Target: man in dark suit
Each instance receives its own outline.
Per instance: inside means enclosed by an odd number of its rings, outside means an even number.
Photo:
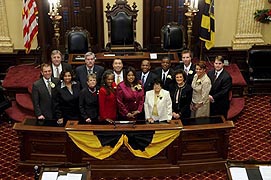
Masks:
[[[191,60],[192,60],[192,52],[189,50],[183,50],[181,54],[182,56],[182,62],[174,68],[176,69],[174,70],[181,69],[185,71],[183,72],[185,72],[187,76],[186,81],[187,84],[191,85],[191,84],[193,80],[193,78],[196,72],[195,70],[195,66],[196,68],[195,64],[193,64]]]
[[[168,56],[164,57],[163,58],[161,62],[161,67],[159,67],[155,69],[155,73],[157,76],[157,78],[161,79],[163,84],[164,85],[162,85],[165,90],[169,90],[170,86],[172,86],[174,81],[173,82],[174,71],[175,70],[171,69],[171,61]]]
[[[52,64],[51,65],[52,71],[52,75],[54,78],[58,78],[58,80],[61,73],[63,71],[61,70],[72,71],[72,66],[70,64],[63,62],[62,61],[62,53],[58,50],[53,50],[51,53],[51,60]]]
[[[157,77],[158,76],[154,73],[150,71],[151,67],[150,61],[148,60],[143,60],[141,63],[141,71],[137,71],[137,78],[140,79],[141,79],[144,89],[145,92],[153,89],[153,83],[154,81]]]
[[[225,118],[227,118],[227,114],[229,109],[230,103],[229,96],[232,86],[232,79],[228,72],[222,67],[224,66],[223,61],[224,61],[222,56],[217,56],[215,59],[214,65],[214,69],[209,71],[208,75],[211,81],[212,85],[209,95],[210,102],[210,115],[224,115]]]
[[[39,119],[41,120],[46,119],[51,120],[55,119],[54,106],[55,105],[54,100],[57,93],[56,86],[59,80],[52,77],[52,73],[51,66],[48,64],[42,64],[41,67],[41,71],[42,77],[33,84],[32,93],[32,99],[34,108],[35,116]]]
[[[80,83],[82,88],[87,88],[87,75],[93,73],[97,74],[96,75],[97,81],[97,85],[100,86],[101,78],[104,71],[104,68],[101,66],[95,64],[95,60],[96,60],[95,54],[91,52],[87,52],[85,55],[85,65],[78,66],[76,69],[76,75],[77,79]]]

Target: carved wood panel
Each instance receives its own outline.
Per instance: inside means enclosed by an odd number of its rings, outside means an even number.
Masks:
[[[95,51],[99,51],[102,49],[104,40],[103,39],[103,21],[102,17],[103,13],[103,2],[100,0],[61,0],[61,4],[60,13],[62,17],[60,25],[60,50],[65,53],[65,35],[66,31],[71,29],[71,27],[80,26],[89,31],[90,35],[91,48]],[[54,31],[51,19],[48,15],[48,10],[49,8],[48,1],[44,0],[37,0],[37,3],[39,11],[39,33],[38,37],[39,43],[42,49],[42,58],[43,62],[47,62],[51,50],[55,48],[54,43],[52,39],[54,35]]]
[[[161,40],[161,27],[170,22],[177,22],[180,24],[184,25],[185,28],[186,26],[186,22],[184,14],[185,10],[184,4],[184,0],[144,0],[143,4],[144,8],[144,16],[143,29],[144,35],[143,34],[144,43],[144,47],[150,50],[150,49],[155,50],[160,48]],[[149,18],[144,18],[147,17]]]

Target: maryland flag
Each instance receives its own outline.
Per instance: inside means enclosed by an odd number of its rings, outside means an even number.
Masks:
[[[214,8],[214,0],[205,0],[205,2],[204,9],[202,15],[201,26],[199,36],[200,34],[200,39],[205,42],[205,46],[208,50],[212,48],[214,46],[215,38],[215,25]]]

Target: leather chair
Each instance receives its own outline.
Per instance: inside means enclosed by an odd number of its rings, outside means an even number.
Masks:
[[[186,48],[186,34],[183,26],[181,25],[177,25],[179,24],[175,22],[171,22],[161,28],[161,48],[166,51],[180,51]]]
[[[108,51],[121,50],[125,49],[139,51],[137,50],[142,50],[142,48],[140,44],[136,41],[136,30],[137,14],[138,10],[136,10],[136,6],[135,2],[133,3],[132,8],[127,4],[127,0],[116,0],[115,4],[111,7],[109,3],[108,2],[106,8],[108,9],[105,11],[108,25],[108,42],[106,46],[106,50]]]
[[[91,50],[90,42],[89,37],[90,37],[89,32],[81,27],[75,26],[77,27],[72,27],[71,30],[67,31],[65,37],[65,47],[67,55],[70,56],[70,54],[84,54]]]

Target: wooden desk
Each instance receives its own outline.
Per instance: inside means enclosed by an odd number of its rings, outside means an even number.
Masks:
[[[13,129],[16,130],[19,138],[20,146],[20,161],[17,163],[22,166],[31,166],[33,170],[34,165],[50,162],[51,163],[61,163],[68,162],[68,158],[66,146],[67,142],[66,132],[64,127],[57,127],[56,123],[49,123],[45,124],[39,123],[34,119],[27,119],[21,123],[15,123]]]
[[[194,172],[200,170],[220,169],[224,169],[224,165],[227,159],[228,150],[229,142],[229,132],[234,126],[233,121],[226,121],[223,116],[213,116],[211,117],[193,118],[185,120],[185,119],[182,120],[182,124],[183,128],[181,132],[181,136],[179,138],[179,150],[178,163],[180,167],[180,172]]]
[[[170,124],[137,124],[134,126],[131,124],[117,124],[114,128],[114,125],[84,125],[80,124],[76,121],[68,121],[65,128],[38,124],[36,120],[27,119],[21,123],[15,123],[14,128],[18,134],[20,142],[20,159],[18,163],[22,167],[29,167],[32,169],[34,165],[43,163],[47,164],[66,163],[64,162],[75,163],[83,163],[90,162],[91,165],[92,177],[128,177],[170,176],[177,176],[181,173],[186,172],[195,172],[199,170],[218,169],[224,169],[224,164],[227,158],[229,130],[234,127],[233,121],[225,121],[225,119],[220,117],[212,117],[208,119],[201,118],[185,120],[172,120]],[[89,155],[79,148],[68,135],[69,131],[75,132],[84,131],[119,132],[162,131],[166,131],[171,130],[181,131],[180,136],[172,142],[164,149],[156,155],[150,158],[145,158],[134,156],[126,146],[122,145],[118,151],[114,154],[102,160],[96,158]]]
[[[73,150],[71,157],[73,157],[72,161],[77,163],[78,162],[90,162],[92,171],[92,177],[114,177],[118,176],[125,177],[139,177],[143,175],[146,176],[154,176],[179,175],[179,168],[177,164],[177,159],[176,154],[178,147],[177,139],[174,141],[167,147],[155,156],[149,159],[134,156],[129,150],[126,146],[122,145],[120,149],[114,154],[104,160],[100,160],[89,155],[77,147],[73,141],[69,138],[69,146]],[[167,123],[161,124],[141,124],[133,126],[132,124],[117,124],[115,128],[114,125],[81,125],[74,121],[68,121],[66,127],[66,131],[91,131],[89,130],[97,131],[124,132],[122,133],[129,132],[152,131],[177,130],[181,130],[182,128],[179,120],[175,120],[168,124]]]
[[[171,60],[172,65],[180,63],[179,62],[178,54],[176,52],[162,53],[157,53],[157,59],[150,59],[150,53],[148,52],[133,52],[127,53],[121,52],[119,53],[99,53],[95,54],[96,56],[96,63],[105,67],[106,68],[112,68],[112,63],[114,59],[118,58],[122,59],[123,62],[125,66],[132,66],[136,68],[136,69],[140,69],[140,67],[141,61],[146,59],[150,61],[153,68],[160,66],[161,62],[161,59],[165,56],[169,56]],[[70,54],[69,56],[68,63],[75,66],[81,65],[85,63],[83,54]]]

